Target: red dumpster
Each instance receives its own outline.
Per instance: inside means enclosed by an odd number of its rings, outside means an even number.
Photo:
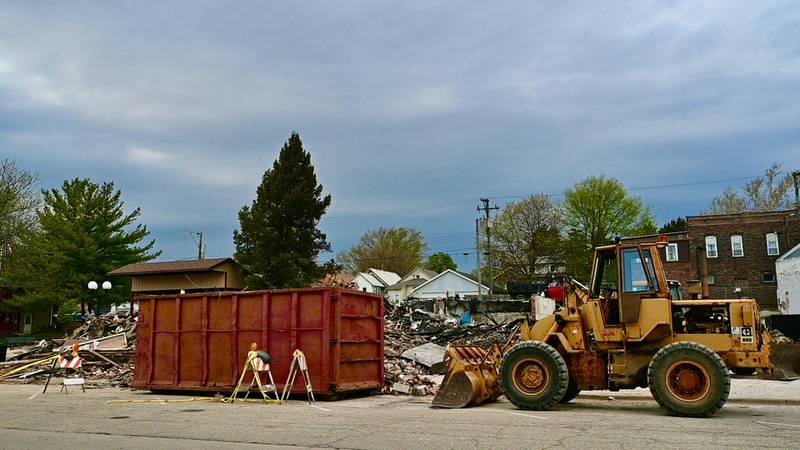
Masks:
[[[303,289],[154,296],[140,297],[137,331],[136,361],[133,388],[155,390],[232,391],[238,380],[251,343],[255,342],[272,356],[271,368],[278,389],[282,390],[288,376],[293,351],[298,348],[305,353],[312,385],[315,395],[334,396],[338,393],[379,389],[383,383],[383,298],[379,295],[344,289],[316,288]],[[298,376],[291,392],[305,393],[305,386]]]

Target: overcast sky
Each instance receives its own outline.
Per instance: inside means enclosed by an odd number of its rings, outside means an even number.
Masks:
[[[0,6],[0,155],[40,174],[43,189],[58,186],[64,178],[81,177],[116,182],[128,207],[138,206],[165,259],[189,258],[197,252],[185,228],[205,231],[208,256],[231,256],[238,208],[252,201],[262,173],[270,166],[293,129],[299,132],[333,205],[322,223],[336,252],[346,249],[365,231],[380,226],[412,226],[428,236],[430,251],[450,251],[463,269],[474,266],[468,247],[473,246],[477,198],[490,196],[498,205],[538,191],[557,194],[588,175],[614,176],[653,207],[659,222],[701,212],[727,183],[688,184],[722,180],[738,187],[777,160],[788,170],[800,169],[800,2],[747,1],[517,2],[497,6],[484,2],[208,2],[195,0],[184,2],[3,2]]]

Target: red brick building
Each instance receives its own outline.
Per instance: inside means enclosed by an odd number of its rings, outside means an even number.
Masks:
[[[667,233],[670,243],[661,255],[667,277],[681,282],[685,294],[689,280],[699,280],[696,256],[699,248],[704,250],[709,280],[709,293],[711,298],[726,298],[747,297],[756,299],[763,308],[777,310],[775,260],[800,242],[800,222],[795,210],[772,212],[693,216],[687,216],[687,232]],[[654,241],[657,235],[623,239],[627,242]]]
[[[667,279],[681,282],[685,299],[687,294],[686,289],[688,280],[696,279],[696,272],[692,261],[693,253],[690,249],[691,244],[688,232],[673,232],[654,235],[649,235],[623,239],[624,242],[635,243],[651,243],[656,241],[658,237],[663,235],[668,237],[669,243],[666,248],[660,250],[660,255],[665,271]]]
[[[687,221],[693,260],[698,247],[705,248],[710,288],[710,297],[715,298],[734,298],[738,296],[754,298],[765,308],[777,310],[777,294],[775,262],[779,257],[800,242],[800,224],[795,210],[772,212],[698,216],[688,216]]]

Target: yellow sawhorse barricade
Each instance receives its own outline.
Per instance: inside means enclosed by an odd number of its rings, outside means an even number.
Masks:
[[[248,371],[252,372],[253,378],[246,390],[245,398],[241,400],[246,401],[249,394],[254,385],[257,385],[265,403],[282,403],[281,399],[278,394],[270,368],[269,364],[270,360],[270,356],[265,352],[257,350],[257,343],[252,343],[240,377],[237,384],[230,397],[225,398],[221,401],[228,403],[235,403],[245,377]],[[268,377],[270,384],[263,384],[260,377],[259,372],[265,372]],[[274,399],[269,397],[269,392],[275,395]]]

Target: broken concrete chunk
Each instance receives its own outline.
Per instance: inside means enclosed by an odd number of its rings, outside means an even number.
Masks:
[[[446,348],[434,343],[427,343],[407,350],[401,354],[401,357],[414,361],[430,369],[430,373],[435,373],[439,374],[444,373],[445,368],[443,362],[445,352]]]
[[[424,386],[414,386],[412,390],[412,395],[417,396],[425,396],[429,393],[428,392],[427,388]]]
[[[404,383],[396,382],[392,385],[392,390],[403,394],[407,394],[410,392],[411,388],[410,386]]]

